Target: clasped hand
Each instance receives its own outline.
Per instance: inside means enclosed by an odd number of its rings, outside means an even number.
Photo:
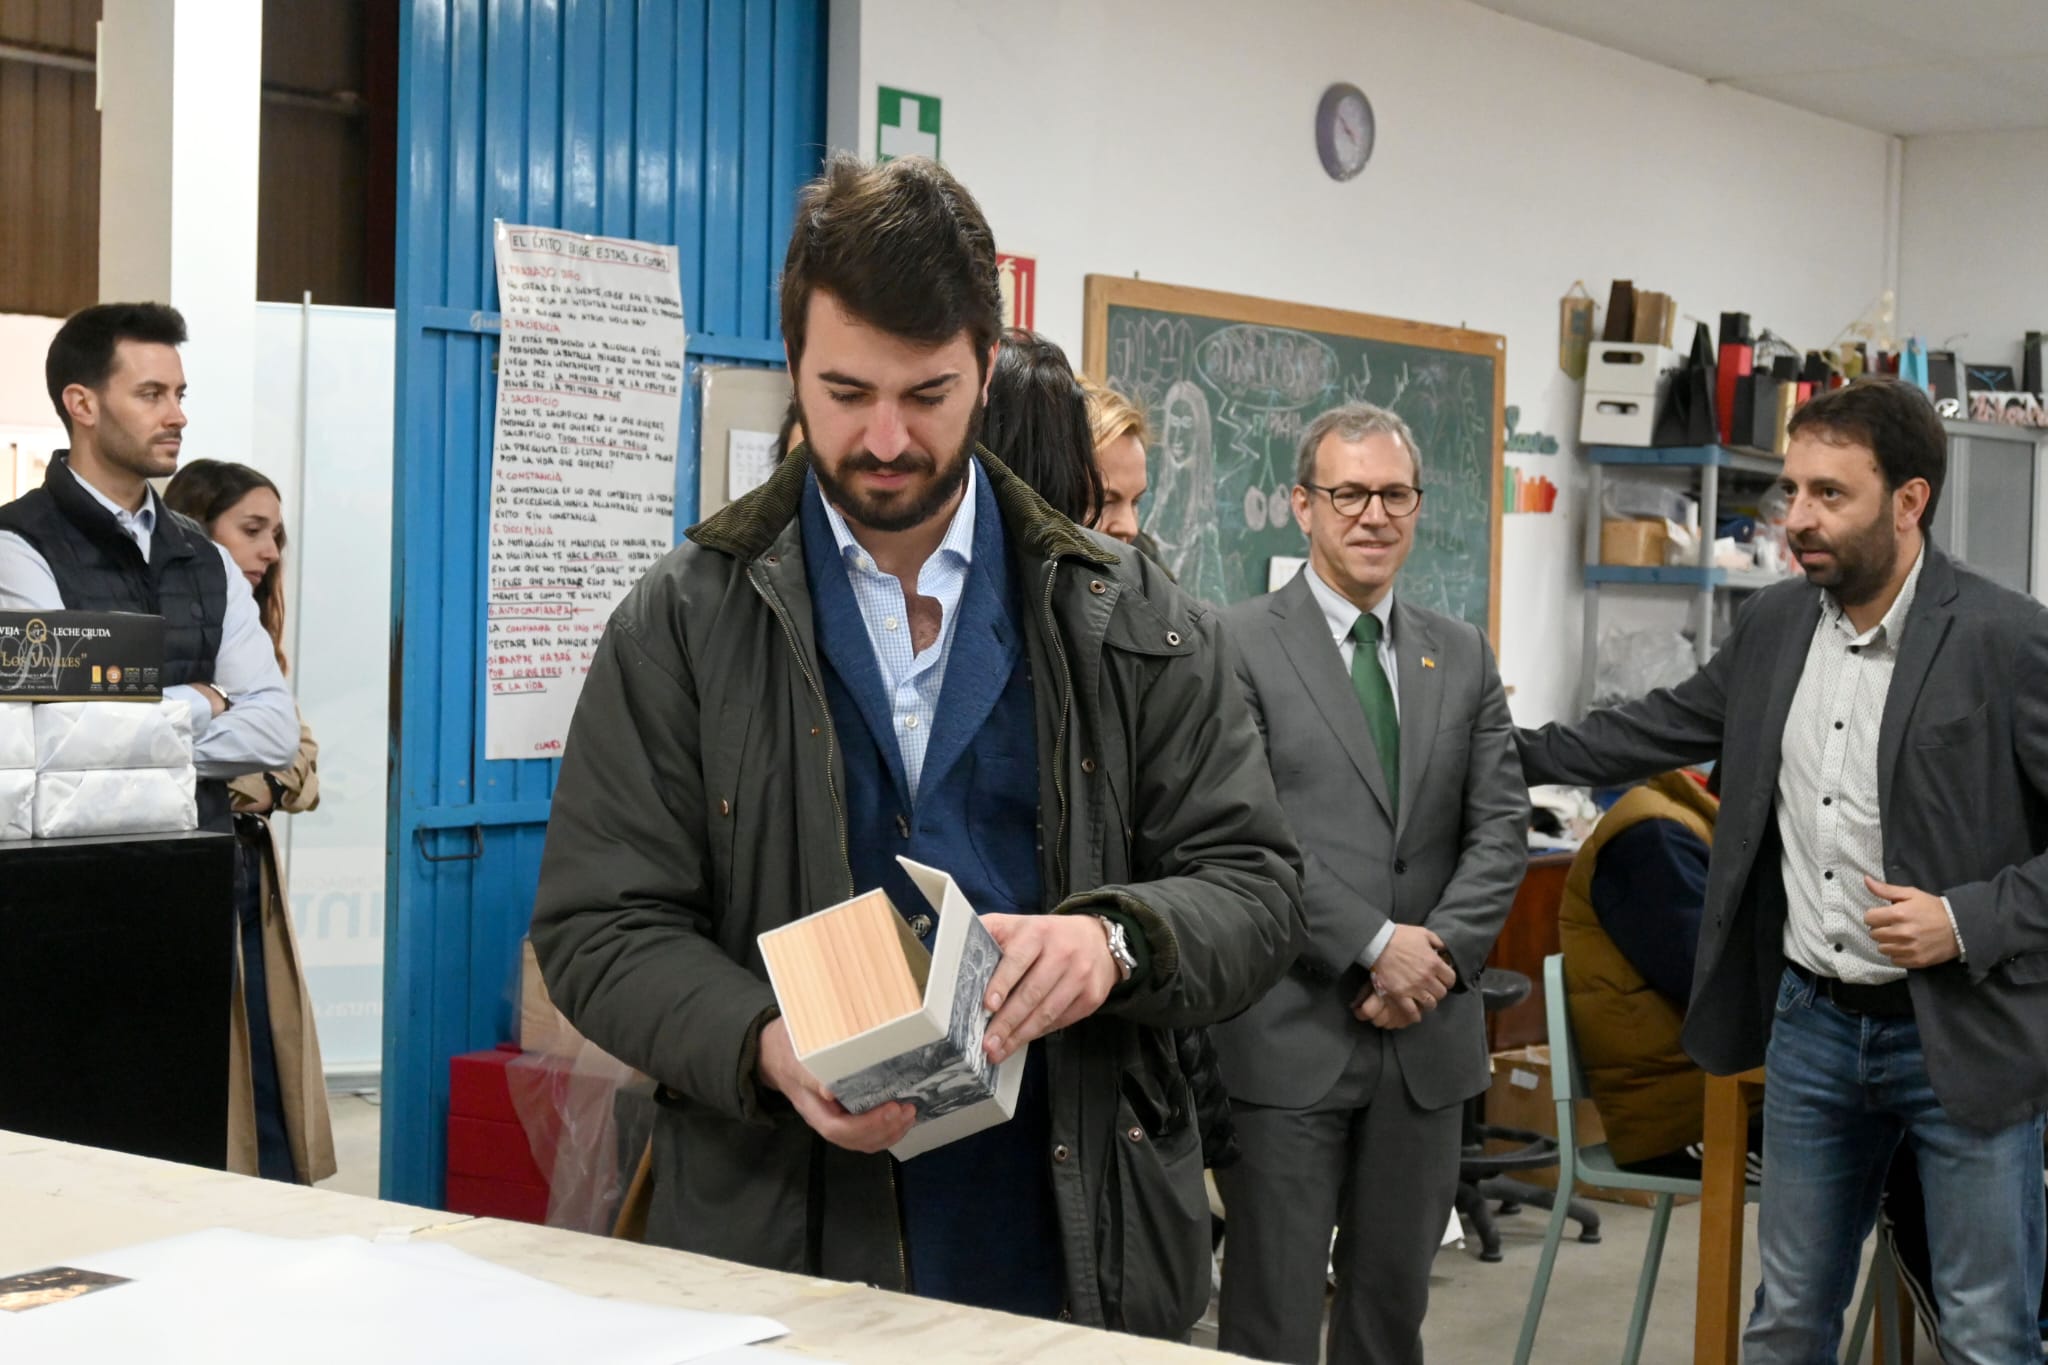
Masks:
[[[1432,931],[1420,925],[1399,925],[1374,963],[1369,981],[1350,1006],[1355,1018],[1386,1030],[1410,1027],[1435,1008],[1456,983],[1456,974],[1446,956],[1443,941]]]

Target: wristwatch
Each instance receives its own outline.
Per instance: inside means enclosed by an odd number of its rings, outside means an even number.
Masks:
[[[1118,966],[1120,981],[1128,982],[1136,969],[1136,960],[1129,947],[1124,927],[1120,922],[1105,916],[1094,916],[1103,925],[1107,940],[1109,953]]]

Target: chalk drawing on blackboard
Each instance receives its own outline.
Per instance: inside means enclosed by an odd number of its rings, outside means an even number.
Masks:
[[[1138,282],[1090,277],[1090,367],[1153,414],[1155,437],[1148,455],[1154,492],[1140,518],[1186,590],[1215,604],[1267,591],[1272,560],[1303,554],[1303,539],[1292,510],[1296,452],[1302,435],[1318,414],[1352,400],[1397,411],[1413,430],[1422,454],[1425,499],[1401,591],[1409,601],[1491,627],[1497,544],[1501,341],[1485,334]]]
[[[1264,491],[1256,487],[1247,487],[1243,502],[1244,516],[1247,527],[1253,531],[1260,531],[1267,527],[1267,499]]]
[[[1195,383],[1183,378],[1168,386],[1160,408],[1160,458],[1156,490],[1143,527],[1160,549],[1165,564],[1184,588],[1206,601],[1225,601],[1216,496],[1217,475],[1210,408],[1206,393]]]

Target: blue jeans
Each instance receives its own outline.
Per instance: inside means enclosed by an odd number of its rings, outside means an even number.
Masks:
[[[1902,1139],[1913,1154],[1924,1192],[1943,1360],[1952,1365],[2038,1365],[2042,1354],[2036,1319],[2044,1259],[2043,1119],[2037,1116],[1992,1133],[1964,1128],[1948,1118],[1931,1088],[1915,1020],[1846,1014],[1789,969],[1781,982],[1766,1063],[1764,1181],[1758,1228],[1762,1280],[1743,1344],[1747,1365],[1831,1365],[1837,1357],[1844,1313],[1854,1295],[1860,1248],[1872,1227],[1888,1166]]]

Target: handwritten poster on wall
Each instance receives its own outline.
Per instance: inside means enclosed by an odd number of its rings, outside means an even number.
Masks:
[[[675,464],[684,379],[685,333],[674,247],[499,223],[496,230],[496,258],[502,320],[489,527],[486,752],[490,760],[558,757],[591,659],[613,607],[673,543]]]

